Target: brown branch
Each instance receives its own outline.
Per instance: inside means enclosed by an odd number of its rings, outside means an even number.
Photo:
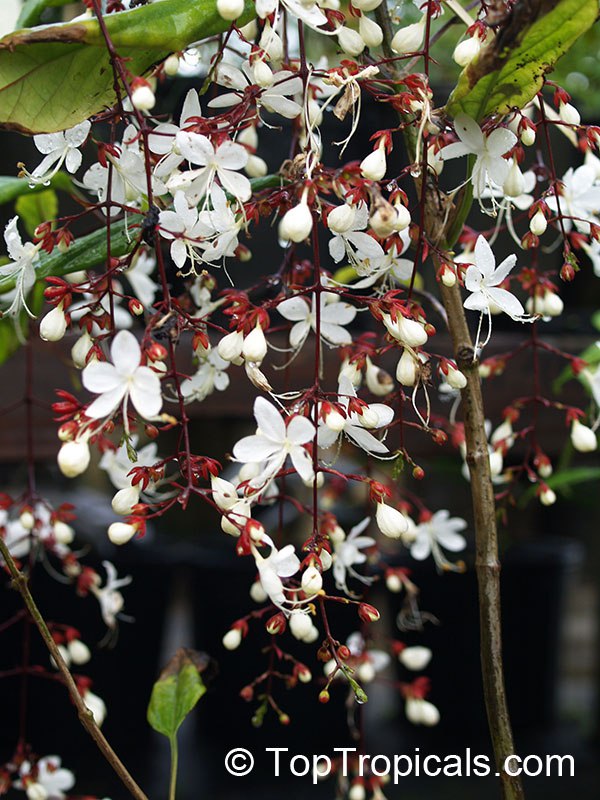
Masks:
[[[133,778],[112,748],[95,721],[92,713],[85,704],[79,692],[76,684],[30,592],[26,575],[18,569],[2,537],[0,537],[0,553],[12,577],[12,585],[20,594],[52,658],[58,669],[77,712],[80,721],[112,768],[121,780],[133,798],[137,800],[148,800],[146,795]]]

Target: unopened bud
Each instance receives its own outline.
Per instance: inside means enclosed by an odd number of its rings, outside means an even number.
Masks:
[[[115,522],[110,525],[108,529],[108,539],[115,545],[123,545],[129,542],[137,532],[137,527],[131,524],[120,522]]]

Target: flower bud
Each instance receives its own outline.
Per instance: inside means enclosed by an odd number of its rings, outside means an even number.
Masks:
[[[370,48],[378,47],[383,42],[383,32],[380,26],[375,22],[365,15],[363,13],[359,20],[359,33],[366,46]]]
[[[525,187],[525,180],[517,162],[517,158],[514,158],[506,178],[503,185],[504,194],[509,197],[518,197],[524,193]]]
[[[54,523],[52,530],[53,536],[56,542],[60,544],[67,545],[71,544],[74,539],[74,531],[71,526],[59,520]]]
[[[412,387],[415,385],[417,378],[417,363],[411,352],[407,349],[404,349],[396,369],[396,378],[400,384],[406,387]]]
[[[175,77],[179,70],[180,65],[180,61],[179,57],[175,54],[171,54],[163,63],[163,67],[165,74],[171,77]]]
[[[268,166],[264,160],[258,156],[250,154],[244,169],[247,175],[251,178],[255,178],[264,177],[268,172]]]
[[[244,0],[217,0],[217,10],[219,14],[224,20],[231,21],[235,20],[241,16],[244,10]]]
[[[371,662],[366,661],[358,666],[357,672],[357,676],[360,681],[364,683],[368,683],[374,680],[376,676],[376,672],[374,667]]]
[[[419,22],[400,28],[393,37],[391,44],[391,49],[396,53],[400,55],[417,52],[421,47],[424,37],[427,14],[423,14]]]
[[[539,493],[539,499],[542,505],[546,506],[550,506],[555,503],[557,498],[555,492],[547,486]]]
[[[367,429],[374,429],[378,427],[379,423],[379,414],[370,406],[366,405],[362,406],[357,416],[360,424]]]
[[[466,67],[472,60],[478,56],[481,48],[481,42],[477,36],[473,36],[465,39],[456,45],[453,54],[453,59],[460,67]]]
[[[315,594],[321,590],[323,583],[322,575],[318,569],[314,566],[309,566],[304,572],[302,576],[301,585],[304,592],[309,595],[311,594]]]
[[[382,0],[353,0],[352,5],[363,12],[369,12],[377,8],[381,4]]]
[[[521,143],[525,146],[531,146],[535,143],[536,139],[536,132],[534,128],[528,126],[521,131],[520,137]]]
[[[393,390],[394,386],[393,380],[387,372],[373,364],[370,358],[367,355],[366,362],[365,380],[367,387],[371,393],[377,396],[384,396],[388,394]]]
[[[552,317],[557,317],[561,315],[564,309],[564,304],[559,295],[554,292],[546,291],[542,299],[543,313],[545,316]]]
[[[130,486],[119,490],[114,496],[111,502],[112,509],[117,515],[126,516],[131,514],[133,510],[133,506],[139,502],[140,489],[136,486]]]
[[[250,125],[242,130],[238,135],[236,141],[240,144],[244,145],[252,150],[256,150],[258,146],[258,136],[256,126]]]
[[[27,510],[22,512],[19,518],[19,521],[22,527],[26,530],[32,530],[35,525],[35,518],[31,511]]]
[[[332,232],[338,234],[342,234],[351,229],[355,219],[356,211],[354,207],[345,203],[337,206],[330,211],[327,217],[327,225]]]
[[[428,339],[427,332],[422,324],[412,319],[408,319],[400,314],[395,323],[389,314],[384,314],[382,320],[386,328],[391,335],[408,347],[414,348],[422,345],[426,343]]]
[[[309,683],[312,679],[312,674],[310,670],[306,666],[301,664],[297,664],[297,674],[298,680],[302,683]]]
[[[250,595],[253,601],[259,604],[263,603],[269,598],[263,587],[260,581],[256,580],[252,585],[250,589]]]
[[[236,650],[240,646],[242,639],[242,631],[238,628],[232,628],[222,637],[222,643],[225,648],[230,651]]]
[[[385,147],[382,141],[378,147],[361,161],[360,166],[361,173],[364,178],[369,180],[378,181],[383,179],[387,169],[387,165],[385,151]]]
[[[26,793],[28,800],[47,800],[48,796],[48,792],[41,783],[33,782],[28,784],[26,789]]]
[[[503,456],[501,451],[495,450],[489,454],[489,458],[490,470],[492,478],[497,477],[502,473],[503,469]]]
[[[115,545],[123,545],[129,542],[137,532],[137,526],[127,523],[119,522],[115,522],[110,525],[108,529],[108,539]]]
[[[572,104],[560,102],[559,107],[559,115],[562,121],[571,125],[579,125],[581,121],[580,115],[577,109]]]
[[[406,229],[410,224],[411,220],[411,216],[409,211],[404,204],[400,202],[397,202],[393,205],[396,211],[396,215],[393,226],[395,232],[400,232]]]
[[[241,357],[244,341],[243,333],[240,331],[233,331],[225,336],[220,341],[217,347],[217,352],[220,357],[226,361],[234,362]]]
[[[407,531],[409,526],[406,518],[400,511],[382,502],[377,503],[376,520],[377,525],[382,534],[390,538],[398,539]]]
[[[369,223],[374,232],[381,238],[385,238],[394,233],[397,214],[393,206],[385,200],[381,200],[377,202],[375,211],[370,218]]]
[[[67,327],[67,320],[62,308],[62,302],[60,304],[47,313],[40,322],[39,331],[40,337],[45,341],[55,342],[60,340],[64,337]]]
[[[432,657],[432,652],[429,648],[421,646],[404,647],[398,657],[399,661],[408,669],[414,671],[419,671],[425,668],[429,663]]]
[[[85,472],[90,462],[90,451],[87,443],[80,441],[68,441],[63,444],[60,449],[57,458],[59,468],[66,477],[73,478]]]
[[[437,725],[440,719],[440,715],[437,707],[428,701],[421,698],[407,698],[405,710],[407,719],[414,724],[421,724],[429,727]]]
[[[221,527],[224,532],[230,535],[238,537],[240,535],[241,529],[251,517],[251,508],[249,503],[245,500],[238,500],[228,511],[228,516],[223,515],[221,518]]]
[[[575,420],[572,425],[571,430],[571,441],[575,449],[579,452],[586,453],[596,451],[598,444],[595,432],[589,427],[582,424],[579,420]]]
[[[309,635],[313,627],[312,622],[308,614],[301,611],[293,611],[289,618],[289,625],[290,631],[295,638],[302,641],[307,635]]]
[[[252,73],[255,83],[261,87],[266,88],[272,85],[274,80],[272,71],[268,64],[262,59],[256,59],[252,66]]]
[[[326,427],[335,432],[338,433],[344,430],[347,420],[337,409],[332,408],[324,414],[323,420]]]
[[[269,23],[266,23],[263,29],[259,42],[259,47],[268,54],[272,61],[277,62],[282,61],[284,54],[284,49],[282,39],[274,30]]]
[[[313,227],[313,219],[312,214],[305,200],[303,198],[300,203],[286,212],[280,223],[279,230],[280,237],[285,240],[290,240],[296,243],[301,242],[309,236]]]
[[[243,339],[242,354],[246,361],[260,364],[263,360],[267,353],[267,342],[261,326],[258,322],[254,329]]]
[[[226,511],[232,508],[239,500],[236,488],[233,484],[226,480],[219,477],[211,476],[211,486],[213,499],[219,509]]]
[[[340,48],[348,55],[355,57],[361,54],[365,48],[366,44],[359,32],[356,31],[345,26],[340,26],[336,33]]]
[[[360,603],[357,610],[359,617],[362,621],[367,623],[377,621],[380,619],[380,612],[373,606],[369,604],[365,603]]]
[[[342,377],[347,377],[350,381],[356,390],[360,387],[362,379],[362,373],[356,361],[351,362],[346,359],[342,364],[339,371],[338,380]]]
[[[146,81],[140,80],[138,84],[132,91],[131,100],[133,107],[141,111],[149,111],[155,106],[156,100],[155,94],[150,86]]]
[[[90,661],[91,657],[91,652],[87,645],[83,642],[77,639],[74,639],[68,643],[67,647],[72,663],[78,665],[82,665]]]
[[[541,236],[545,232],[547,228],[547,221],[542,211],[538,209],[531,219],[529,224],[530,232],[537,236]]]
[[[366,800],[366,793],[365,788],[363,784],[358,782],[354,782],[348,793],[348,800]]]
[[[89,690],[88,690],[83,694],[82,698],[86,706],[92,713],[94,720],[99,727],[101,727],[106,717],[107,711],[104,701],[98,696]]]
[[[459,370],[451,365],[449,365],[448,369],[448,373],[446,377],[447,383],[454,389],[461,390],[466,387],[467,383],[467,379],[465,375]]]
[[[393,593],[398,593],[402,591],[403,585],[401,580],[397,573],[391,573],[386,576],[385,582],[387,590]]]
[[[74,364],[77,368],[81,369],[85,368],[87,355],[93,345],[93,341],[87,331],[84,331],[71,348],[71,356]]]

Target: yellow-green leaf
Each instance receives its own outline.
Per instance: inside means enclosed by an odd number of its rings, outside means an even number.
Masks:
[[[20,196],[15,203],[15,212],[23,222],[25,229],[30,237],[34,237],[36,229],[41,223],[54,220],[58,215],[58,197],[56,193],[53,189],[47,189],[40,192],[31,192]]]
[[[156,731],[172,739],[187,716],[193,709],[206,690],[200,673],[208,667],[210,660],[206,655],[181,647],[163,671],[153,688],[147,714],[149,724]]]
[[[511,18],[502,31],[463,71],[447,105],[447,111],[453,117],[462,112],[478,121],[493,114],[505,115],[514,107],[521,108],[532,99],[542,86],[545,75],[553,69],[556,62],[597,19],[599,11],[599,0],[518,0],[511,13]]]
[[[115,103],[113,70],[101,29],[97,19],[83,19],[72,22],[16,31],[0,39],[0,125],[27,133],[53,132],[67,129]],[[231,25],[217,13],[215,0],[164,0],[127,11],[106,15],[105,22],[108,32],[118,54],[128,59],[126,67],[133,75],[140,75],[172,52],[181,50],[190,44],[224,31]],[[245,13],[237,20],[242,26],[255,15],[254,3],[247,0]]]

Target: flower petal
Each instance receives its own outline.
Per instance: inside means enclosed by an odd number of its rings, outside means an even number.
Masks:
[[[286,437],[285,423],[277,407],[262,397],[258,397],[255,401],[253,410],[257,425],[262,435],[271,441],[281,445]]]
[[[88,391],[99,394],[113,390],[123,382],[113,364],[106,362],[93,361],[84,368],[81,376],[83,385]]]
[[[113,389],[109,391],[104,392],[98,396],[86,410],[86,415],[92,419],[100,419],[108,416],[114,412],[120,404],[126,392],[126,385],[121,383]]]
[[[162,407],[162,401],[160,382],[158,375],[148,367],[140,366],[135,372],[130,388],[130,395],[132,403],[140,415],[146,419],[150,419],[158,415]]]
[[[128,377],[132,375],[140,365],[141,351],[139,344],[134,334],[129,331],[120,331],[114,338],[111,347],[111,357],[118,374],[124,377]]]

